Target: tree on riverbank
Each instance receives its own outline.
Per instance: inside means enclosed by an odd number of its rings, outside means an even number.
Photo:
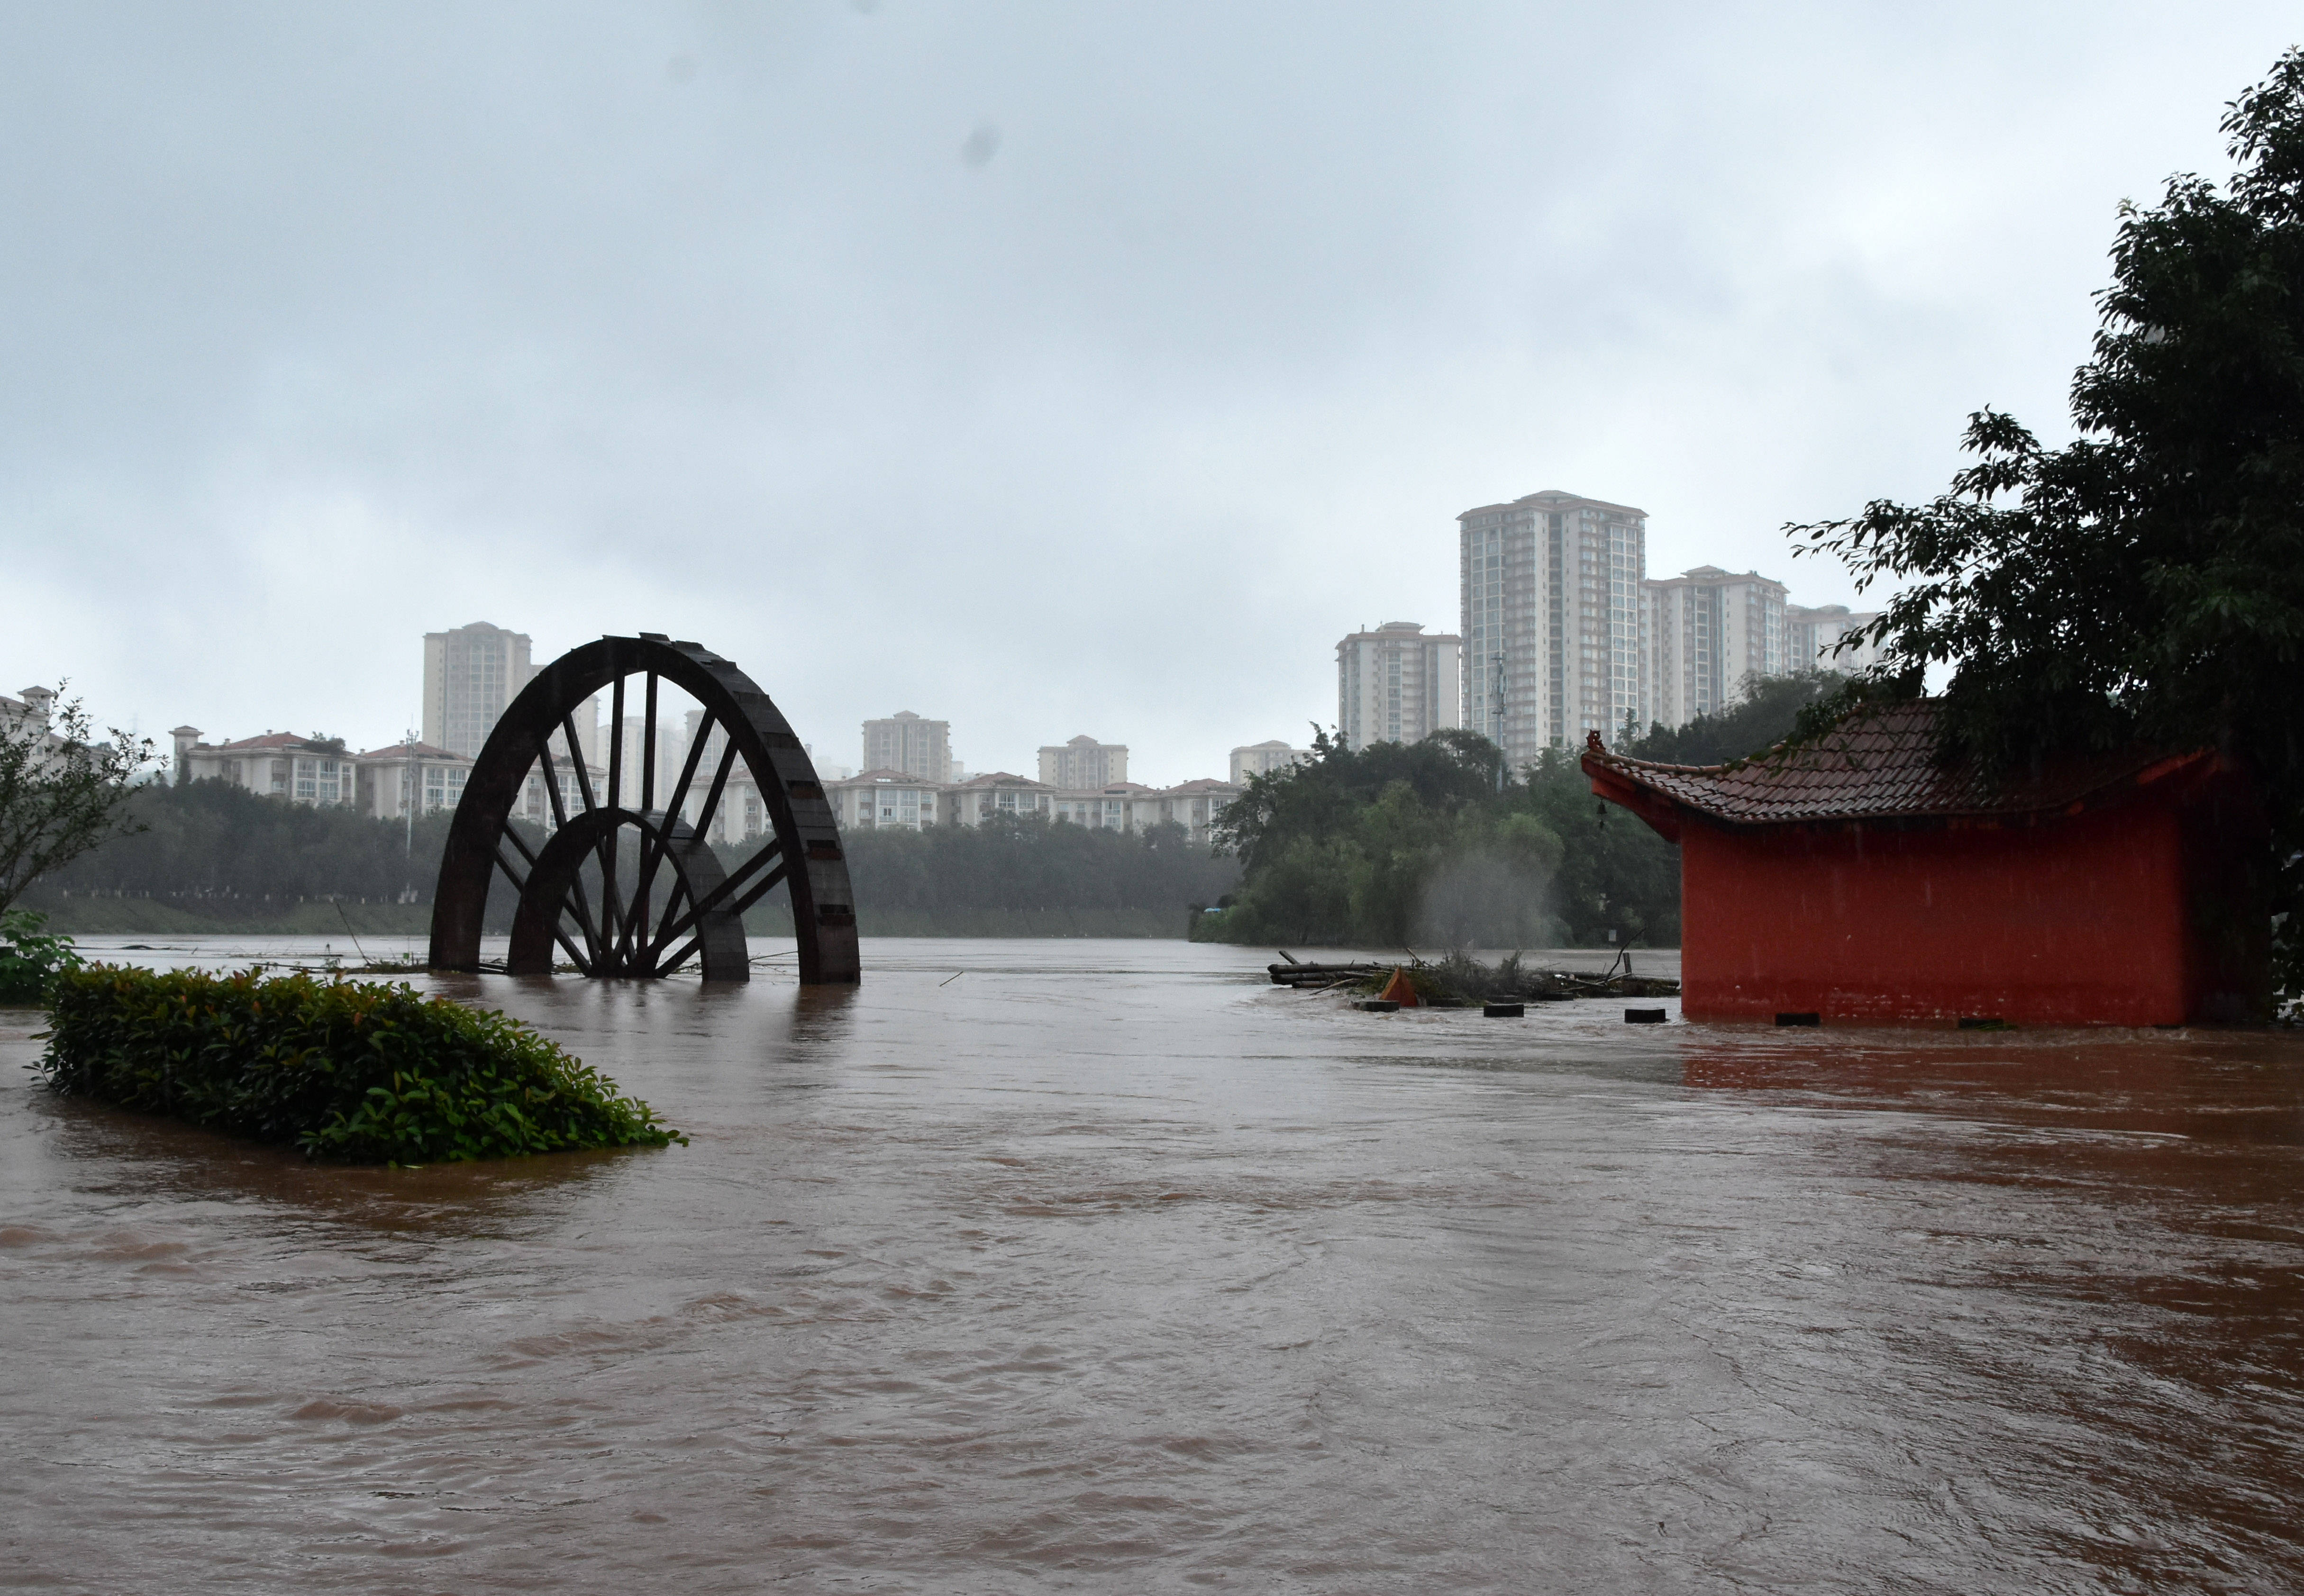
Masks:
[[[1631,825],[1602,828],[1581,778],[1566,760],[1547,760],[1517,780],[1504,772],[1502,750],[1476,733],[1446,730],[1415,744],[1376,743],[1356,751],[1317,730],[1310,762],[1257,778],[1227,812],[1219,836],[1241,858],[1244,882],[1215,932],[1228,942],[1393,947],[1418,944],[1530,946],[1619,933],[1669,942],[1677,940],[1677,874],[1667,844]]]
[[[1812,670],[1779,677],[1748,677],[1741,684],[1738,701],[1721,710],[1700,715],[1677,730],[1654,725],[1647,734],[1620,751],[1658,763],[1703,766],[1730,763],[1764,750],[1792,733],[1808,706],[1840,690],[1850,679],[1845,673],[1826,670]]]
[[[2293,685],[2304,639],[2304,48],[2232,103],[2222,123],[2237,171],[2222,185],[2181,175],[2149,210],[2123,204],[2091,359],[2076,373],[2071,397],[2076,442],[2046,450],[2015,418],[1986,409],[1972,416],[1963,447],[1978,460],[1927,505],[1874,502],[1859,517],[1790,528],[1857,572],[1859,587],[1885,578],[1908,582],[1869,630],[1889,657],[1808,717],[1814,732],[1861,697],[1917,695],[1927,665],[1951,666],[1944,722],[1954,748],[2011,773],[2049,753],[2143,744],[2220,747],[2255,773],[2269,808],[2274,841],[2262,864],[2283,988],[2304,988],[2304,700]]]
[[[0,705],[0,912],[6,911],[32,883],[139,824],[128,811],[136,777],[151,760],[151,741],[114,730],[109,741],[97,741],[91,723],[80,702],[36,701],[29,692],[26,703]]]
[[[316,898],[380,903],[428,901],[450,822],[445,811],[421,817],[411,834],[404,822],[379,820],[348,807],[304,806],[213,780],[176,785],[155,783],[135,790],[126,809],[135,833],[116,838],[44,881],[42,898],[100,895],[162,899],[228,916]]]
[[[1353,751],[1316,729],[1312,762],[1254,779],[1218,828],[1221,840],[1239,855],[1245,876],[1232,905],[1200,934],[1233,942],[1327,945],[1525,947],[1605,944],[1613,931],[1619,944],[1676,945],[1679,938],[1679,851],[1645,826],[1596,802],[1578,761],[1581,749],[1548,749],[1523,772],[1505,773],[1503,751],[1478,733],[1451,729],[1412,745],[1377,743]],[[1790,734],[1804,708],[1846,680],[1834,671],[1811,671],[1792,677],[1747,680],[1738,704],[1673,730],[1657,726],[1625,751],[1643,759],[1698,765],[1724,763],[1762,751]]]
[[[948,826],[852,832],[843,838],[860,917],[903,915],[956,921],[987,913],[1148,911],[1164,916],[1170,935],[1182,935],[1188,905],[1213,902],[1237,884],[1238,865],[1190,840],[1183,828],[1173,822],[1127,833],[1030,816],[994,815],[975,827]]]

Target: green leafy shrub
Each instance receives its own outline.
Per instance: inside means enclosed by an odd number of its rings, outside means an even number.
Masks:
[[[0,913],[0,1005],[36,1006],[43,1003],[50,983],[62,972],[80,967],[82,962],[68,937],[41,933],[44,916],[26,909]]]
[[[580,1148],[685,1143],[645,1104],[617,1094],[614,1084],[522,1023],[385,984],[180,971],[165,973],[95,964],[55,977],[49,1047],[37,1068],[52,1088],[274,1144],[292,1143],[310,1157],[335,1161],[411,1164],[496,1158]]]

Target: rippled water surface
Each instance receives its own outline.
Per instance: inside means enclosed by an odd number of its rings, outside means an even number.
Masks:
[[[861,990],[802,992],[773,968],[742,989],[442,977],[428,985],[528,1017],[690,1132],[690,1147],[402,1172],[327,1169],[29,1088],[36,1016],[1,1015],[0,1266],[9,1355],[0,1369],[0,1587],[86,1591],[1906,1591],[2291,1590],[2304,1585],[2297,1515],[2304,1373],[2304,1045],[2282,1034],[1825,1032],[1622,1024],[1622,1004],[1373,1016],[1262,984],[1263,952],[1162,942],[869,942]],[[248,955],[180,943],[123,953],[159,962]]]

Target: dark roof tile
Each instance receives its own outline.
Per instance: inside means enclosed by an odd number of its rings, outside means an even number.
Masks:
[[[2209,758],[2206,752],[2173,756],[2143,748],[2095,756],[2058,757],[2003,783],[1994,783],[1972,760],[1939,761],[1938,699],[1859,708],[1813,744],[1778,747],[1747,760],[1709,768],[1665,764],[1611,754],[1593,733],[1581,765],[1593,777],[1614,776],[1681,808],[1726,823],[1744,825],[1864,819],[2009,817],[2070,807],[2108,788],[2125,784],[2156,766]]]

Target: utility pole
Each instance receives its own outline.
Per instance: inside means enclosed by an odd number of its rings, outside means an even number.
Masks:
[[[403,775],[403,808],[406,825],[406,853],[412,862],[413,821],[416,806],[420,798],[416,756],[417,734],[411,728],[404,733],[404,748],[406,760]]]
[[[1500,793],[1505,786],[1505,773],[1509,764],[1509,756],[1504,755],[1505,710],[1507,678],[1504,654],[1500,651],[1493,654],[1494,674],[1492,694],[1491,723],[1493,739],[1501,752],[1497,771],[1497,789]]]

